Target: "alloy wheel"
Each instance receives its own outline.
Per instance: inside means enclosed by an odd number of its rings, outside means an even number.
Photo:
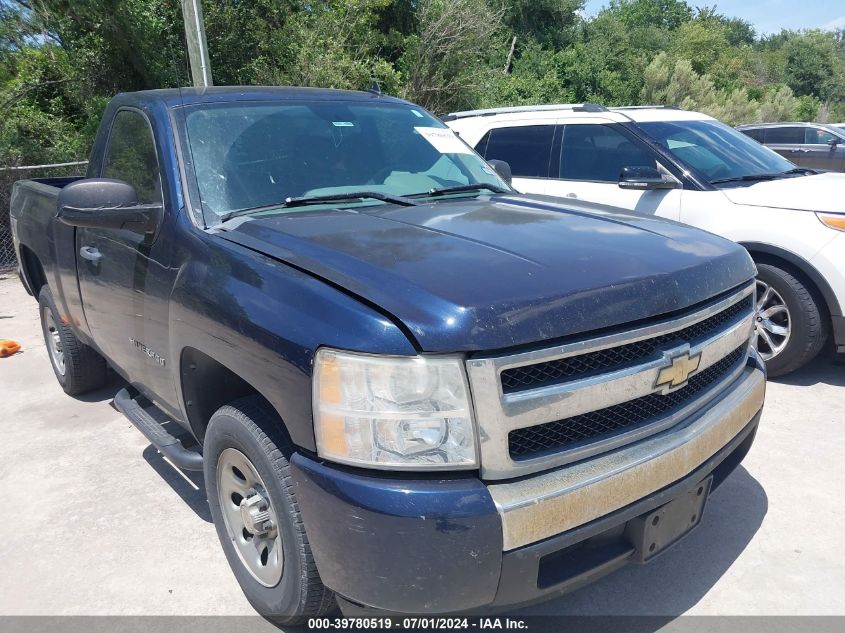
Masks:
[[[756,318],[755,322],[757,341],[757,349],[763,361],[768,361],[782,353],[790,340],[792,321],[789,310],[782,296],[770,285],[758,279],[756,282],[757,290]]]

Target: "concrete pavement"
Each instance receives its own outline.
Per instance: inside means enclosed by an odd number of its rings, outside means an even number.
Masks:
[[[228,568],[210,520],[200,475],[187,475],[171,467],[110,403],[119,383],[78,399],[63,394],[52,373],[38,322],[37,306],[12,275],[0,276],[0,337],[20,341],[23,352],[0,361],[0,498],[4,507],[0,530],[0,615],[122,614],[177,615],[253,614]],[[630,567],[567,596],[525,610],[523,614],[643,614],[673,616],[683,614],[845,614],[845,498],[845,367],[827,356],[785,379],[770,383],[766,407],[757,440],[745,463],[711,499],[701,525],[685,540],[649,565]]]

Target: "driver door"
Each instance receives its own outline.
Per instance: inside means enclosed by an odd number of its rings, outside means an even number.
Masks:
[[[623,167],[652,167],[668,173],[659,162],[657,154],[635,137],[624,132],[618,124],[599,122],[592,120],[583,121],[564,120],[560,121],[552,159],[552,174],[546,188],[547,195],[581,200],[619,207],[627,210],[679,220],[681,204],[681,188],[641,191],[620,188],[618,182]]]
[[[822,170],[845,171],[845,140],[832,132],[821,128],[807,127],[805,131],[805,143],[801,146],[802,156],[801,165],[814,169]]]
[[[77,270],[85,317],[94,340],[115,367],[131,382],[146,392],[156,392],[157,371],[164,373],[164,355],[167,344],[165,323],[156,323],[157,305],[163,299],[155,289],[166,285],[167,271],[167,255],[159,246],[158,231],[151,235],[124,229],[76,228]],[[134,187],[140,203],[162,203],[162,192],[157,155],[150,125],[145,115],[139,110],[126,108],[117,111],[112,123],[99,176],[125,181]]]

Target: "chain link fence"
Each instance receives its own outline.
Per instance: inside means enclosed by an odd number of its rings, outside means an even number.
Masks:
[[[30,167],[0,167],[0,273],[8,272],[16,268],[16,258],[13,246],[10,222],[10,210],[12,187],[15,181],[25,179],[51,177],[85,175],[86,163],[66,164],[45,165]]]

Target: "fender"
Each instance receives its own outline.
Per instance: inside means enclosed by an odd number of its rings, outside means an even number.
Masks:
[[[750,252],[773,256],[782,259],[793,266],[808,278],[816,287],[822,295],[831,316],[842,316],[842,309],[831,287],[820,273],[808,261],[794,253],[783,248],[764,243],[752,242],[739,242]]]
[[[202,435],[198,426],[207,423],[191,413],[180,370],[181,360],[186,349],[198,351],[244,381],[274,407],[294,444],[308,450],[315,450],[311,403],[311,379],[313,356],[320,346],[373,352],[373,341],[379,342],[376,352],[397,355],[415,355],[416,351],[403,332],[380,313],[312,276],[214,235],[187,228],[177,239],[182,247],[176,257],[181,263],[170,298],[168,357],[174,360],[169,366],[178,401],[174,404],[199,440]]]

